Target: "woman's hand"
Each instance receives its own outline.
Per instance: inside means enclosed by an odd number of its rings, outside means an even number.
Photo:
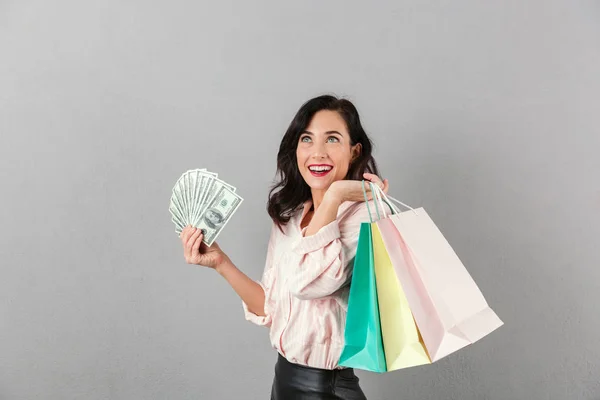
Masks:
[[[326,196],[330,196],[340,203],[340,204],[345,201],[352,201],[356,202],[365,200],[362,181],[350,180],[340,180],[332,183],[326,193]],[[373,199],[369,182],[379,186],[386,195],[389,188],[389,183],[387,179],[382,181],[377,175],[366,173],[363,176],[365,180],[365,187],[368,201]]]
[[[215,269],[216,268],[228,259],[227,255],[222,251],[216,242],[209,247],[204,243],[202,241],[203,235],[200,229],[187,225],[182,231],[180,235],[184,250],[184,256],[187,263],[190,264],[200,265]]]

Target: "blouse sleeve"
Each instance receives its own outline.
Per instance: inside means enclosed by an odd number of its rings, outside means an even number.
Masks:
[[[259,316],[249,310],[247,305],[243,300],[242,303],[245,319],[257,325],[262,326],[270,327],[272,322],[272,290],[275,277],[274,274],[275,274],[273,266],[274,248],[276,231],[274,225],[271,230],[270,238],[268,244],[265,266],[261,280],[256,282],[263,288],[265,297],[264,310],[265,316]]]
[[[345,285],[351,278],[359,231],[362,222],[369,222],[369,217],[366,205],[363,201],[349,208],[346,212],[311,236],[305,237],[306,227],[302,231],[302,236],[292,246],[291,257],[294,261],[289,264],[294,266],[288,281],[290,293],[300,299],[315,299],[330,295]]]

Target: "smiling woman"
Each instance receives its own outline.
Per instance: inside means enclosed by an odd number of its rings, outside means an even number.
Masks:
[[[348,100],[325,95],[311,99],[300,108],[288,128],[281,142],[277,158],[277,165],[280,178],[271,191],[268,207],[268,212],[272,219],[280,224],[285,224],[290,218],[296,208],[311,198],[315,201],[315,209],[331,184],[342,179],[363,180],[365,173],[379,175],[376,163],[372,155],[372,144],[363,127],[356,107]]]
[[[372,155],[372,144],[361,124],[357,110],[350,101],[329,96],[320,96],[308,101],[300,108],[283,137],[277,157],[277,172],[279,179],[270,192],[267,210],[273,222],[262,280],[255,282],[238,269],[215,242],[210,248],[202,243],[202,233],[188,226],[181,233],[186,262],[212,267],[224,277],[241,298],[246,319],[270,329],[271,343],[278,353],[271,399],[365,399],[353,369],[339,366],[339,359],[344,343],[344,330],[350,281],[361,223],[369,220],[362,184],[363,179],[373,182],[387,192],[388,184],[377,176],[377,167]]]

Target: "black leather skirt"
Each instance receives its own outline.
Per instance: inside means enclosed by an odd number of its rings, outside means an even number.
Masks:
[[[332,399],[355,400],[367,400],[359,385],[359,379],[354,373],[352,368],[332,370],[313,368],[291,363],[279,354],[275,368],[275,377],[273,383],[271,395],[271,400],[309,400]]]

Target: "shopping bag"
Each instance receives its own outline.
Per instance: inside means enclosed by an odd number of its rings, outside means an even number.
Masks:
[[[379,188],[374,188],[395,213],[387,218],[380,219],[376,223],[399,280],[405,292],[411,310],[432,362],[436,361],[477,341],[504,324],[489,306],[482,293],[446,239],[423,207],[414,209],[386,195]],[[389,200],[395,201],[407,207],[410,211],[400,212]]]
[[[380,373],[386,371],[386,364],[382,341],[374,266],[373,251],[371,233],[371,226],[369,222],[361,223],[350,288],[344,335],[344,344],[338,365]]]
[[[382,239],[376,222],[371,225],[374,256],[374,260],[377,292],[379,305],[379,312],[387,371],[394,370],[431,363],[411,311],[407,298],[397,277],[393,266]]]

